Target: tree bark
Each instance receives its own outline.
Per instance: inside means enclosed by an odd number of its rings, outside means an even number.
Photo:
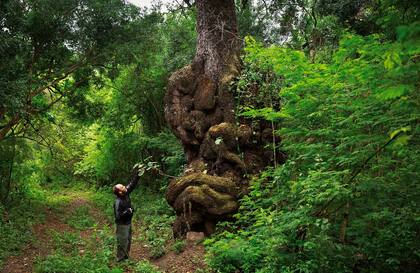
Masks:
[[[247,189],[248,181],[245,175],[258,172],[273,160],[273,152],[261,148],[272,141],[272,133],[270,124],[256,128],[246,124],[239,125],[235,118],[235,108],[234,97],[230,89],[231,82],[240,73],[240,60],[239,56],[241,42],[238,35],[234,0],[197,0],[196,5],[198,14],[197,21],[198,42],[195,56],[191,64],[173,73],[169,79],[165,101],[165,117],[172,130],[182,143],[188,164],[182,177],[171,181],[167,190],[166,197],[170,205],[175,209],[177,217],[173,227],[175,236],[182,237],[189,231],[203,231],[208,234],[213,232],[216,221],[229,218],[238,210],[238,199]]]

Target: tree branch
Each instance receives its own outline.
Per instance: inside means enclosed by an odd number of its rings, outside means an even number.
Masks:
[[[29,94],[29,99],[31,99],[35,96],[42,92],[44,90],[58,83],[62,80],[66,78],[72,73],[83,65],[82,63],[78,63],[69,67],[69,68],[64,74],[50,82],[49,84],[43,86],[36,89]]]
[[[44,137],[40,132],[39,134],[39,130],[36,129],[33,124],[29,121],[28,120],[29,125],[33,128],[34,132],[41,138],[44,143],[47,143],[43,146],[48,147],[49,150],[51,155],[53,156],[54,155],[53,151],[51,147],[51,145]]]
[[[83,63],[78,63],[71,66],[70,66],[66,72],[48,84],[41,87],[39,87],[31,92],[30,93],[28,97],[28,102],[31,102],[32,98],[34,97],[43,91],[52,87],[58,83],[62,80],[66,78],[75,71],[83,65]],[[2,141],[14,126],[19,123],[21,119],[21,115],[20,114],[16,114],[0,131],[0,141]],[[49,105],[48,105],[46,109],[48,109],[60,100],[62,99],[62,95],[59,99],[59,100],[55,101]],[[4,113],[7,109],[1,109]]]
[[[17,114],[0,130],[0,141],[4,139],[9,132],[20,120],[20,116],[21,115]]]

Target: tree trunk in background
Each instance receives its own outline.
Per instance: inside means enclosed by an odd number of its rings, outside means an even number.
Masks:
[[[16,151],[16,140],[13,136],[13,138],[7,140],[0,143],[0,156],[1,154],[0,161],[0,203],[6,206],[11,188],[12,182],[13,168],[15,163]]]
[[[198,15],[197,24],[198,40],[195,58],[191,64],[173,73],[169,80],[165,100],[165,117],[175,135],[182,141],[188,164],[181,178],[171,181],[167,190],[166,197],[170,205],[175,209],[177,217],[173,227],[175,236],[181,237],[191,230],[212,233],[216,222],[230,217],[238,210],[238,199],[247,190],[248,180],[244,175],[255,173],[268,165],[273,158],[272,153],[261,148],[267,143],[271,143],[272,131],[269,126],[237,124],[234,111],[235,107],[233,94],[229,89],[230,82],[240,73],[239,51],[241,42],[238,36],[234,0],[196,0]]]

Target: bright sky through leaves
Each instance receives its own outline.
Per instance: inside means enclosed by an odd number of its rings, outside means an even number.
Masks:
[[[160,2],[164,4],[171,2],[168,0],[163,0],[159,1],[155,0],[129,0],[127,1],[137,6],[144,7],[150,7],[155,3]]]

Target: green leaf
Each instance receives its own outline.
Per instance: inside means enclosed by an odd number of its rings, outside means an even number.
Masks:
[[[215,144],[217,145],[219,145],[223,142],[223,138],[219,137],[215,140]]]
[[[379,99],[386,100],[394,99],[403,96],[412,88],[408,85],[400,84],[402,85],[392,86],[385,89],[379,94],[377,96]]]
[[[401,65],[401,59],[398,53],[394,52],[389,52],[388,51],[387,56],[384,62],[384,66],[387,70],[391,70],[392,69],[396,66]]]
[[[407,127],[403,127],[393,131],[393,132],[390,133],[390,139],[392,139],[398,135],[398,134],[410,132],[411,131],[411,127],[409,126],[405,126]]]
[[[55,124],[55,120],[56,120],[55,116],[49,112],[46,112],[45,115],[48,120],[49,121]]]
[[[398,146],[404,146],[408,144],[408,142],[411,138],[411,136],[405,135],[403,136],[401,136],[396,139],[398,140],[395,140],[394,144]]]

